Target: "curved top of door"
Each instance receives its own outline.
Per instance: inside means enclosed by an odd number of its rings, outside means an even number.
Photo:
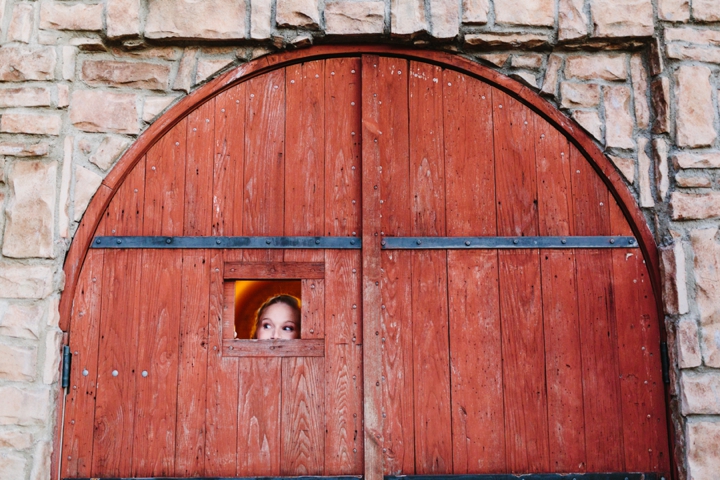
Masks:
[[[429,63],[458,71],[492,85],[519,100],[550,123],[583,153],[614,197],[628,220],[646,260],[656,298],[660,298],[660,284],[657,248],[653,236],[637,203],[616,169],[593,140],[580,126],[535,92],[523,84],[489,68],[457,55],[439,51],[421,50],[385,45],[334,45],[330,46],[318,46],[296,51],[273,54],[251,61],[223,74],[192,92],[172,107],[149,127],[124,154],[108,174],[90,203],[77,231],[65,261],[66,287],[60,302],[61,327],[66,326],[70,313],[75,286],[85,256],[95,231],[110,201],[128,174],[147,151],[175,125],[192,111],[211,98],[241,82],[279,68],[298,63],[326,58],[371,55],[397,57]]]

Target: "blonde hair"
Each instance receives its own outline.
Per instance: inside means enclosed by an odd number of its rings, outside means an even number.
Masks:
[[[266,300],[259,308],[256,313],[254,322],[250,334],[251,332],[250,338],[255,339],[256,337],[258,325],[264,310],[273,305],[280,303],[287,305],[292,308],[297,315],[298,328],[300,328],[301,316],[300,302],[299,299],[292,295],[286,294],[278,294]]]

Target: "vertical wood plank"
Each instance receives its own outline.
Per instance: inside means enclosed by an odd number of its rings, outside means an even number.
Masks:
[[[540,288],[540,260],[537,250],[499,251],[500,302],[502,338],[506,452],[507,470],[511,472],[549,471],[549,460],[545,358],[542,319],[542,302]],[[537,236],[538,226],[535,151],[535,134],[532,114],[527,107],[498,90],[493,90],[494,148],[496,163],[496,187],[498,236]]]
[[[325,69],[325,60],[319,60],[286,67],[285,87],[286,91],[285,188],[285,235],[315,236],[322,235],[325,223],[325,204],[324,200],[325,188],[324,168],[325,156],[325,106],[324,101]],[[285,261],[324,261],[324,252],[317,250],[287,250],[284,254]]]
[[[505,472],[504,414],[503,410],[502,365],[497,259],[497,251],[458,252],[448,251],[448,284],[451,374],[453,474]],[[456,71],[445,70],[443,74],[444,144],[446,187],[447,236],[496,235],[492,106],[491,87]]]
[[[171,476],[175,469],[175,432],[177,413],[178,371],[179,360],[178,353],[181,309],[182,269],[182,251],[164,250],[148,250],[143,252],[140,298],[140,325],[153,325],[154,329],[140,328],[137,340],[138,350],[136,374],[137,381],[133,458],[133,476]],[[143,225],[143,235],[183,235],[187,127],[188,123],[186,118],[173,128],[148,152],[146,170],[145,215]]]
[[[325,282],[321,279],[302,279],[301,284],[302,308],[301,331],[301,338],[325,338]]]
[[[183,250],[179,358],[175,463],[175,476],[198,476],[204,474],[205,444],[207,354],[207,336],[209,305],[209,259],[207,250]],[[186,204],[183,234],[190,236],[206,236],[212,233],[212,197],[214,154],[214,123],[215,103],[214,99],[202,105],[188,116],[187,151],[185,182],[185,198]]]
[[[413,305],[412,312],[415,422],[415,466],[417,474],[439,474],[452,472],[452,455],[450,398],[447,281],[447,254],[443,251],[417,251],[412,254],[412,287]],[[445,176],[444,171],[442,69],[437,66],[410,61],[409,96],[410,180],[410,188],[413,222],[412,235],[427,236],[445,235]]]
[[[208,318],[208,345],[205,442],[205,476],[231,476],[237,474],[238,402],[239,398],[238,371],[238,361],[234,358],[222,358],[222,320],[224,309],[224,255],[222,251],[213,251],[210,255],[209,301]],[[243,189],[236,186],[243,185],[245,106],[246,95],[245,84],[241,84],[215,97],[214,146],[212,230],[212,235],[238,235],[242,234]]]
[[[381,329],[381,297],[379,285],[381,278],[380,253],[380,230],[381,224],[380,209],[381,151],[380,146],[393,135],[382,136],[380,132],[379,101],[385,100],[387,105],[389,95],[382,82],[383,74],[379,56],[362,56],[362,199],[363,213],[362,217],[363,327],[363,381],[364,403],[364,443],[365,461],[364,476],[366,480],[383,480],[383,466],[382,441],[384,435],[382,413],[382,391],[380,382],[383,371],[382,366],[382,349],[379,333]]]
[[[132,474],[136,377],[136,340],[139,327],[140,281],[126,282],[126,278],[139,279],[141,271],[142,252],[138,251],[124,250],[105,251],[102,278],[103,291],[102,296],[99,353],[97,372],[97,391],[93,441],[92,475],[107,475],[126,476]],[[113,235],[142,235],[144,208],[146,159],[144,157],[128,176],[108,208],[105,219],[105,233]],[[111,374],[117,370],[117,377]]]
[[[325,475],[363,474],[364,457],[363,412],[362,337],[361,252],[325,250],[325,341]],[[361,100],[360,72],[361,62],[359,58],[326,59],[325,76],[325,126],[325,234],[332,236],[351,236],[360,231],[360,148],[361,120],[359,107]]]
[[[575,253],[571,250],[541,250],[542,293],[547,385],[550,468],[557,472],[583,472],[586,465],[582,381],[577,294],[577,287],[575,275]],[[574,224],[569,147],[567,140],[544,120],[535,116],[535,132],[539,223],[539,234],[546,236],[563,236],[572,235],[575,229]]]
[[[598,471],[625,470],[623,451],[622,424],[617,346],[617,331],[614,304],[615,292],[612,283],[612,252],[605,250],[577,250],[576,255],[576,271],[580,328],[587,462],[587,471]],[[571,148],[570,155],[575,218],[575,235],[609,235],[610,229],[607,189],[584,157],[575,148]]]

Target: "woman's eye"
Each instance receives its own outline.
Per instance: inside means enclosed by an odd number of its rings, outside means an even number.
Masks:
[[[283,329],[283,330],[291,332],[295,330],[296,329],[292,326],[285,326]]]
[[[263,324],[262,327],[263,329],[267,329],[271,328],[271,325],[267,323],[265,324]]]

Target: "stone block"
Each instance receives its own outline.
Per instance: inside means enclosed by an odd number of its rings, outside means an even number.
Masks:
[[[50,421],[51,391],[48,387],[22,388],[11,385],[0,386],[0,396],[3,400],[0,404],[0,425],[47,425]]]
[[[58,108],[65,108],[69,106],[69,97],[70,93],[69,86],[61,84],[57,86],[57,104]]]
[[[168,38],[209,39],[245,39],[245,21],[246,11],[245,0],[215,0],[211,2],[192,0],[149,0],[144,37],[153,39]]]
[[[46,135],[59,135],[62,127],[62,120],[60,115],[54,114],[13,113],[4,113],[0,118],[0,132],[7,133],[16,133]]]
[[[688,21],[690,16],[689,7],[689,0],[658,0],[658,16],[660,20],[671,21]]]
[[[140,11],[141,7],[140,0],[107,0],[106,7],[106,16],[107,34],[108,38],[114,39],[126,37],[135,37],[140,35],[141,14]]]
[[[170,65],[144,62],[132,62],[97,60],[86,60],[82,65],[81,77],[84,82],[90,85],[107,85],[155,90],[164,90],[169,87]]]
[[[0,380],[5,380],[31,382],[35,380],[37,367],[37,347],[32,347],[16,346],[0,344]]]
[[[666,51],[668,58],[670,58],[685,61],[694,61],[720,64],[720,48],[711,46],[702,46],[692,45],[688,46],[672,43],[666,46]]]
[[[558,77],[561,67],[562,69],[562,58],[557,55],[550,55],[547,65],[546,71],[541,90],[542,94],[550,95],[556,98],[557,94]]]
[[[391,35],[399,37],[411,37],[423,32],[427,31],[428,27],[425,15],[424,0],[391,0]]]
[[[543,58],[544,58],[542,54],[525,54],[523,55],[513,55],[511,59],[511,66],[515,68],[534,69],[540,69],[543,64]]]
[[[37,299],[44,298],[52,292],[53,288],[52,280],[54,268],[50,266],[40,265],[24,265],[7,262],[0,262],[0,290],[5,298],[16,298]]]
[[[622,157],[614,155],[607,155],[613,163],[618,169],[626,180],[631,184],[635,183],[634,182],[635,172],[635,160],[631,158]]]
[[[602,132],[602,123],[599,114],[596,110],[575,110],[572,114],[573,119],[597,140],[601,143],[603,141]]]
[[[656,186],[660,200],[664,202],[670,185],[669,176],[668,153],[668,146],[666,141],[662,138],[658,137],[653,139],[652,143],[653,151],[653,156],[655,167],[655,174]]]
[[[17,479],[20,480],[25,478],[25,472],[27,463],[26,459],[17,452],[9,451],[2,451],[0,454],[0,478],[9,480],[13,480]]]
[[[531,26],[554,26],[555,20],[555,4],[554,0],[494,0],[495,20],[497,24]]]
[[[647,98],[648,86],[647,72],[644,66],[641,54],[636,54],[631,57],[630,64],[630,72],[632,83],[634,102],[634,106],[635,116],[638,128],[645,129],[649,127],[650,116],[650,112]]]
[[[595,55],[572,55],[567,57],[566,61],[565,72],[566,78],[574,78],[586,80],[599,80],[618,81],[627,79],[628,74],[626,64],[627,56],[623,54],[597,54]]]
[[[19,88],[6,88],[0,89],[0,108],[27,107],[37,107],[50,106],[52,102],[51,90],[47,87],[23,87]]]
[[[564,108],[571,108],[594,107],[598,106],[600,101],[600,87],[596,84],[587,84],[571,82],[561,82],[560,86],[561,106]]]
[[[489,5],[489,0],[462,0],[462,23],[469,25],[479,25],[488,23]]]
[[[655,118],[652,128],[652,132],[657,134],[662,133],[668,133],[670,128],[669,103],[670,87],[668,78],[662,77],[655,80],[651,83],[651,102]]]
[[[464,38],[466,46],[500,47],[509,48],[535,48],[548,45],[550,41],[549,35],[530,33],[480,33],[478,34],[466,34]]]
[[[720,373],[716,372],[705,372],[701,373],[689,372],[682,372],[680,379],[682,394],[681,402],[683,415],[700,414],[720,414]]]
[[[198,84],[216,75],[220,71],[224,69],[233,63],[235,59],[225,58],[200,58],[197,63],[197,70],[195,84]]]
[[[588,35],[588,18],[584,10],[585,6],[584,0],[559,0],[558,11],[558,41],[572,40],[584,37]]]
[[[33,32],[34,16],[34,5],[30,3],[19,3],[14,6],[7,35],[7,40],[10,42],[14,41],[16,42],[29,43]]]
[[[6,221],[2,251],[3,255],[15,258],[28,258],[33,257],[50,258],[54,256],[53,245],[54,233],[55,192],[56,188],[57,162],[46,163],[37,161],[15,163],[9,177],[12,196],[6,211]]]
[[[118,93],[90,90],[77,90],[72,93],[70,105],[70,120],[76,128],[89,132],[106,132],[135,134],[139,133],[139,128],[137,102],[137,96],[133,94]]]
[[[278,26],[283,27],[291,27],[318,28],[320,23],[320,14],[318,0],[277,0],[276,9],[276,21]]]
[[[710,179],[706,177],[702,176],[694,175],[683,175],[681,171],[681,173],[675,176],[676,186],[683,188],[704,188],[711,187],[712,183]]]
[[[689,169],[720,168],[720,152],[697,153],[689,152],[682,152],[675,154],[672,158],[676,168]]]
[[[153,96],[151,97],[146,97],[145,99],[142,117],[144,121],[149,123],[167,108],[177,97],[173,96]]]
[[[272,29],[272,3],[265,0],[250,0],[251,4],[251,22],[250,35],[252,39],[261,40],[269,39],[271,37]]]
[[[57,382],[59,378],[59,371],[61,359],[62,341],[63,332],[58,329],[55,329],[47,333],[45,345],[45,352],[43,370],[43,384],[50,385]]]
[[[498,67],[502,68],[506,63],[510,55],[506,53],[500,53],[498,54],[482,54],[478,55],[478,59],[479,58]]]
[[[30,447],[33,442],[33,438],[32,434],[22,429],[15,429],[11,430],[4,430],[0,431],[0,448],[7,448],[17,450],[24,450]]]
[[[69,238],[69,216],[70,180],[72,169],[73,157],[74,137],[69,135],[64,138],[63,145],[63,157],[61,179],[59,203],[58,227],[60,238]]]
[[[520,81],[532,87],[537,89],[538,87],[537,81],[536,74],[533,72],[522,70],[517,70],[510,73],[510,77]]]
[[[700,314],[701,326],[716,325],[720,326],[720,302],[716,301],[720,298],[720,245],[716,239],[718,226],[709,228],[697,229],[690,232],[690,239],[694,254],[694,269],[696,288],[696,301]],[[710,197],[716,199],[720,197],[720,193],[715,194],[697,195],[697,197],[706,198]],[[691,194],[676,194],[689,196]],[[720,203],[717,199],[714,203]]]
[[[52,445],[49,441],[44,441],[39,443],[38,444],[33,453],[32,467],[30,476],[30,480],[46,480],[51,477],[51,467]]]
[[[698,327],[696,321],[689,319],[683,319],[678,322],[676,333],[676,341],[678,361],[679,368],[684,369],[692,368],[700,366],[702,362],[701,353],[698,336]]]
[[[196,61],[198,50],[193,48],[188,48],[183,53],[173,85],[172,90],[189,92],[193,84]]]
[[[430,34],[437,39],[448,40],[453,39],[458,36],[460,24],[460,2],[449,0],[429,0],[429,4],[432,20],[430,23]],[[385,6],[382,2],[379,4]],[[383,32],[381,27],[380,32]]]
[[[15,82],[34,80],[52,80],[54,76],[54,72],[56,64],[56,56],[55,49],[51,47],[5,45],[0,48],[0,81]]]
[[[652,168],[653,168],[651,160],[646,151],[648,142],[646,138],[640,137],[637,142],[638,158],[638,173],[639,199],[640,206],[647,208],[654,207],[655,204],[651,187],[650,174]]]
[[[90,201],[102,182],[102,177],[88,169],[80,166],[76,166],[75,171],[74,202],[73,215],[74,221],[79,221],[84,213]]]
[[[720,41],[720,31],[707,28],[687,27],[681,27],[669,28],[671,27],[665,29],[665,42],[682,42],[703,45],[717,45]]]
[[[720,472],[720,423],[709,421],[701,421],[689,420],[686,427],[687,469],[687,480],[707,480],[717,478],[717,472]]]
[[[701,336],[701,350],[704,364],[708,367],[716,368],[720,367],[720,324],[703,325],[700,330]]]
[[[121,137],[107,136],[102,141],[97,149],[90,158],[89,161],[103,170],[107,171],[119,157],[120,153],[124,151],[130,144],[129,140]]]
[[[714,126],[715,115],[712,97],[712,87],[710,83],[711,70],[704,66],[680,66],[675,73],[676,136],[677,145],[681,147],[703,147],[710,146],[718,136]]]
[[[692,0],[693,13],[693,17],[696,21],[705,22],[716,22],[720,21],[720,6],[717,0]]]
[[[72,46],[63,46],[62,49],[62,75],[64,80],[73,81],[75,77],[76,58],[78,49]]]
[[[605,113],[606,126],[605,124],[606,145],[610,147],[632,149],[636,146],[633,138],[634,122],[630,112],[631,94],[630,88],[623,86],[605,86],[603,89],[603,97]]]
[[[709,218],[720,216],[720,193],[689,194],[688,193],[675,192],[671,194],[672,219],[677,220],[688,220]]]
[[[103,29],[103,5],[99,3],[97,4],[88,4],[82,3],[72,4],[68,4],[64,2],[51,1],[41,3],[40,16],[40,28],[48,30],[67,30],[100,31]]]
[[[29,157],[35,157],[44,156],[48,154],[50,150],[50,145],[45,142],[40,142],[32,144],[27,144],[11,142],[0,142],[0,156]]]
[[[40,327],[45,311],[46,310],[40,305],[10,304],[4,301],[0,301],[0,335],[13,338],[21,338],[37,340],[40,334]]]
[[[594,27],[593,36],[598,37],[635,37],[652,36],[654,32],[653,7],[651,0],[590,0],[590,10]]]

